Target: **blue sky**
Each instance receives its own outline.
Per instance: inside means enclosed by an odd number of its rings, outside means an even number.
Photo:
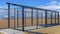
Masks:
[[[60,2],[60,0],[1,0],[0,2],[0,6],[6,6],[6,2],[17,3],[17,4],[21,4],[29,6],[34,6],[35,7],[41,5],[48,5],[49,2],[54,1]]]
[[[50,10],[51,8],[53,8],[53,9],[57,7],[60,7],[60,0],[2,0],[0,1],[0,9],[1,7],[7,7],[7,5],[6,2],[10,2],[10,3],[22,4],[22,5],[32,6],[32,7],[46,8],[47,7],[48,10],[48,6]],[[50,7],[52,7],[50,8]],[[54,7],[53,7],[54,6]],[[56,7],[55,6],[56,6]]]
[[[60,0],[1,0],[0,3],[0,8],[7,8],[7,6],[6,2],[14,3],[19,4],[30,6],[35,7],[47,9],[55,10],[59,10],[60,12]],[[7,12],[0,10],[0,17],[3,16],[3,17],[7,17],[6,12],[7,14]]]
[[[45,5],[52,0],[44,0],[46,1],[42,0],[1,0],[0,3],[1,6],[7,5],[4,3],[9,2],[14,3],[27,5],[32,6],[44,5]]]

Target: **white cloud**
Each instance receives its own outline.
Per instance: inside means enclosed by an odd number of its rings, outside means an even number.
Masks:
[[[38,6],[38,8],[48,9],[52,10],[56,10],[60,12],[60,2],[53,0],[50,2],[46,4],[48,5],[44,6],[45,5]],[[59,14],[60,14],[60,13],[59,12]]]
[[[56,1],[52,1],[49,3],[47,4],[55,5],[60,4]]]
[[[39,6],[37,7],[47,9],[56,10],[60,10],[60,2],[56,1],[52,1],[46,4],[49,4],[45,6]]]
[[[39,8],[49,9],[53,10],[57,10],[60,9],[60,6],[54,5],[49,5],[47,6],[42,6]]]
[[[3,16],[8,18],[8,16],[7,15]]]
[[[9,8],[6,6],[0,6],[0,8]]]

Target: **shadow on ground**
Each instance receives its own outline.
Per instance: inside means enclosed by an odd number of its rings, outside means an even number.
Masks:
[[[47,34],[49,33],[45,33],[33,32],[28,32],[28,34]]]
[[[55,25],[60,25],[60,24],[56,23],[52,24],[47,24],[47,28],[48,27],[57,26]],[[44,24],[38,26],[42,26],[45,27],[46,25]]]

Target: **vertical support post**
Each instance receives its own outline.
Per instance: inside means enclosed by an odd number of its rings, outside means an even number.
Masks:
[[[58,12],[56,12],[56,23],[58,26]]]
[[[41,26],[43,23],[43,14],[41,12]]]
[[[10,3],[8,3],[8,28],[10,28]]]
[[[16,9],[14,7],[14,30],[16,27],[15,15]]]
[[[25,27],[26,25],[26,10],[25,12]]]
[[[18,9],[17,12],[17,28],[18,26],[18,20],[19,22],[18,18],[19,19],[18,15],[19,17],[18,13]]]
[[[47,10],[45,10],[45,27],[47,27]]]
[[[31,26],[33,26],[33,10],[32,8],[31,15]]]
[[[22,31],[24,31],[24,7],[22,7]]]
[[[36,29],[38,29],[38,10],[36,10],[36,12],[37,22]]]
[[[56,23],[56,11],[55,14],[55,19],[54,17],[55,21],[55,25]]]
[[[59,23],[59,11],[58,13],[58,25]]]
[[[51,13],[51,26],[52,24],[52,11]]]

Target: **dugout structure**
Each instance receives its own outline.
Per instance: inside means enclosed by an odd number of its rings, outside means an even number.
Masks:
[[[29,26],[28,27],[30,26],[35,26],[36,28],[34,29],[39,29],[39,27],[44,26],[42,27],[47,27],[52,26],[59,25],[59,11],[51,10],[39,8],[28,6],[17,4],[7,2],[8,8],[8,28],[10,28],[11,23],[10,25],[11,21],[10,23],[11,17],[11,10],[9,9],[14,8],[14,13],[13,11],[14,17],[13,16],[14,20],[14,29],[18,29],[18,27],[21,27],[21,30],[24,31],[25,31],[25,27]],[[19,20],[20,19],[22,20]],[[29,21],[29,19],[30,19],[30,20]],[[20,21],[20,22],[19,23],[19,21]],[[33,27],[31,27],[31,28],[32,28]]]

